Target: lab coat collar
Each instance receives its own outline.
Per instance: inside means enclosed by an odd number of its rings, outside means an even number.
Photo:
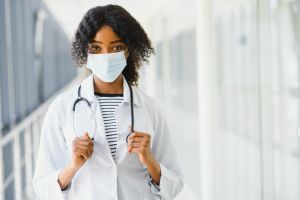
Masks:
[[[94,96],[94,89],[93,74],[90,74],[87,78],[82,81],[81,86],[81,96],[85,98],[91,102],[93,102]],[[122,73],[123,81],[123,86],[124,102],[126,102],[130,104],[130,90],[127,82],[123,74]],[[132,86],[133,98],[134,101],[132,102],[136,105],[139,105],[139,100],[136,93],[135,88],[136,90],[135,86]]]

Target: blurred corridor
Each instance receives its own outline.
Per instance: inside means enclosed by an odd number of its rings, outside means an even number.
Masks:
[[[177,200],[300,200],[300,48],[300,0],[158,0],[143,2],[135,0],[121,1],[103,1],[37,0],[0,0],[0,170],[0,200],[36,199],[31,183],[34,170],[38,145],[43,117],[50,103],[59,93],[85,77],[89,72],[85,69],[76,69],[70,53],[71,41],[80,20],[88,9],[98,5],[118,4],[124,7],[142,24],[151,40],[156,52],[149,64],[144,64],[140,71],[140,87],[148,94],[154,97],[164,109],[185,179],[184,189],[178,196]]]

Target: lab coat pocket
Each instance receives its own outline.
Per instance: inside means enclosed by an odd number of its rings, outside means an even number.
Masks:
[[[125,143],[123,149],[124,147],[125,153],[126,151],[124,159],[130,163],[130,164],[135,166],[138,167],[143,167],[143,165],[140,160],[139,157],[139,155],[137,153],[131,152],[132,153],[128,152],[127,145],[127,143]]]
[[[122,160],[132,166],[137,167],[143,167],[143,165],[139,159],[139,155],[136,153],[130,153],[128,152],[128,148],[126,140],[127,133],[123,133],[119,135],[119,148],[118,152],[121,159]]]
[[[141,167],[143,166],[139,158],[139,155],[136,153],[131,153],[127,152],[126,155],[125,159],[126,159],[132,164],[137,166],[141,166]]]

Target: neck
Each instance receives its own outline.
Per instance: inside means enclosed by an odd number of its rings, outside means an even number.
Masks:
[[[100,93],[111,94],[119,94],[123,93],[123,78],[121,73],[116,80],[112,82],[104,82],[101,80],[95,75],[93,75],[94,92]]]

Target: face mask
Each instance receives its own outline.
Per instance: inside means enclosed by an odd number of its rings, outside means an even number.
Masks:
[[[86,67],[90,69],[96,76],[105,82],[113,82],[122,72],[126,65],[127,65],[125,56],[124,51],[120,51],[122,52],[113,53],[101,54],[88,54]]]

